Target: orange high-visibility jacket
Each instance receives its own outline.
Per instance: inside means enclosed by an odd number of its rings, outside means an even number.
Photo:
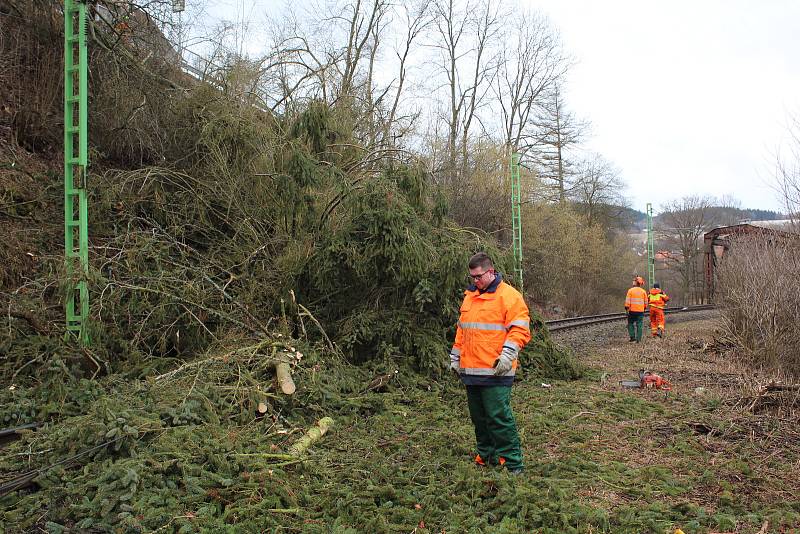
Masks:
[[[510,285],[501,280],[494,291],[465,290],[465,297],[461,306],[457,331],[452,353],[460,357],[460,363],[462,378],[466,383],[478,383],[468,379],[471,374],[474,378],[484,377],[488,380],[478,379],[483,383],[493,382],[495,378],[504,383],[510,378],[512,382],[518,365],[517,359],[513,361],[512,370],[501,376],[495,377],[493,366],[505,346],[518,353],[531,338],[529,310],[521,294]]]
[[[671,299],[659,288],[651,288],[649,293],[649,304],[651,308],[660,309],[664,309],[666,302]]]
[[[625,308],[632,312],[645,312],[648,299],[647,292],[642,287],[636,286],[630,288],[627,292],[625,303]]]

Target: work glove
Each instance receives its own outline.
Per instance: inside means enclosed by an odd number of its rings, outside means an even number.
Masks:
[[[494,369],[494,375],[504,375],[510,371],[511,371],[513,362],[517,358],[517,353],[509,347],[503,347],[500,355],[493,365]]]
[[[450,370],[459,376],[461,371],[460,366],[460,355],[456,354],[451,351],[450,356]]]

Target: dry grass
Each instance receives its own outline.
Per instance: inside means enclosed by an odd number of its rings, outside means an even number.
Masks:
[[[754,366],[768,368],[775,372],[800,378],[800,331],[796,326],[796,318],[800,310],[800,297],[793,289],[800,274],[800,263],[796,255],[797,237],[791,234],[773,235],[754,235],[730,239],[730,247],[718,269],[718,305],[721,310],[721,323],[725,339],[736,346],[738,352]]]
[[[653,465],[664,466],[677,475],[691,476],[692,471],[701,467],[711,469],[716,475],[712,483],[696,486],[683,497],[705,506],[714,506],[719,500],[720,488],[735,488],[736,497],[748,502],[788,502],[800,495],[800,408],[797,391],[767,391],[769,384],[782,383],[784,377],[753,369],[719,343],[718,320],[705,320],[669,326],[666,339],[644,339],[642,344],[627,344],[623,332],[588,357],[586,363],[607,373],[597,389],[611,393],[620,391],[619,380],[636,379],[638,369],[647,369],[662,375],[672,383],[673,389],[668,393],[650,390],[625,390],[625,394],[663,406],[663,413],[647,420],[621,421],[604,431],[611,438],[592,442],[589,448],[601,455],[613,451],[616,459],[634,467]],[[683,445],[695,450],[678,455],[668,452],[675,443],[684,440],[687,435],[693,438]],[[635,427],[636,439],[630,439],[630,427]],[[698,465],[698,457],[705,459]]]

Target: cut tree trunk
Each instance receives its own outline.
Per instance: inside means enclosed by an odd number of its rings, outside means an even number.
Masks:
[[[287,395],[291,395],[296,391],[296,387],[291,375],[289,363],[279,362],[276,365],[276,373],[278,382],[283,393]]]
[[[329,417],[325,417],[318,421],[317,425],[309,429],[306,434],[294,443],[288,451],[290,455],[299,456],[306,452],[308,448],[325,434],[334,423],[333,419]]]

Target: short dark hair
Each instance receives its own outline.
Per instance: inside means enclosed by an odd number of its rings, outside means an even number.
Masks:
[[[493,263],[490,257],[484,252],[478,252],[470,258],[469,263],[469,269],[474,269],[480,267],[487,270],[494,267]]]

